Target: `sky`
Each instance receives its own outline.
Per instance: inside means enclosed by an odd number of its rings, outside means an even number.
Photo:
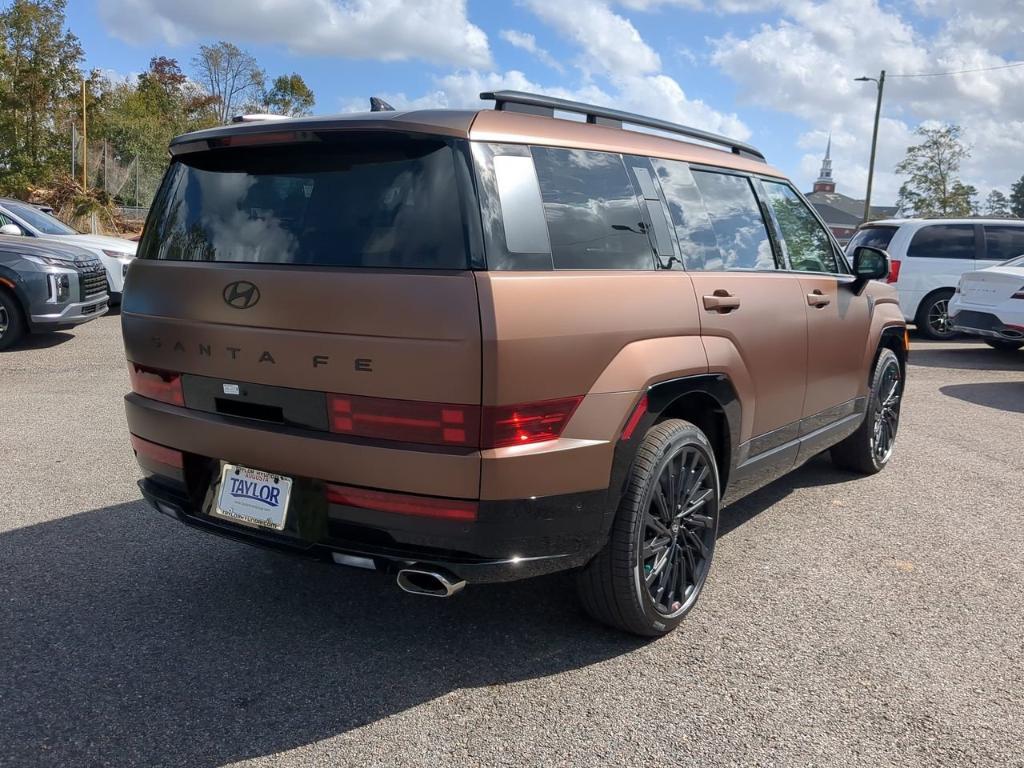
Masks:
[[[68,26],[82,41],[88,66],[126,77],[142,71],[156,54],[178,58],[186,70],[199,44],[226,39],[253,53],[270,76],[297,71],[317,94],[316,114],[367,109],[369,96],[381,96],[398,108],[489,106],[477,98],[480,91],[507,87],[545,93],[638,112],[725,134],[752,143],[807,191],[816,179],[829,132],[837,191],[860,199],[864,195],[876,94],[875,83],[853,80],[887,71],[876,171],[874,203],[893,204],[901,181],[893,172],[920,124],[959,123],[972,154],[961,170],[965,182],[976,185],[983,198],[994,187],[1003,191],[1024,174],[1024,67],[993,69],[1024,60],[1024,0],[621,0],[68,0]],[[989,70],[935,78],[904,76],[967,70]]]

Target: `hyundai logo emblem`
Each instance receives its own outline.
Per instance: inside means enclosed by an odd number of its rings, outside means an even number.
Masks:
[[[247,309],[257,304],[260,298],[260,291],[256,285],[247,281],[236,281],[225,286],[223,293],[224,301],[230,306],[237,309]]]

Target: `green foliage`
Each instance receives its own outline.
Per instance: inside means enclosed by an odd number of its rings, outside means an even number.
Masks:
[[[1006,217],[1011,215],[1010,212],[1009,200],[1005,194],[999,190],[993,189],[986,198],[985,207],[985,214],[991,216]]]
[[[900,189],[897,204],[902,211],[916,216],[933,217],[964,217],[977,213],[976,190],[973,186],[963,184],[958,177],[961,162],[971,154],[961,139],[961,128],[955,124],[934,128],[921,126],[914,132],[924,140],[919,144],[908,148],[905,159],[896,166],[896,172],[908,177]]]
[[[0,191],[22,195],[31,184],[50,179],[57,168],[66,168],[69,162],[67,132],[79,87],[78,65],[84,53],[76,36],[64,30],[66,0],[15,0],[0,14]]]
[[[1012,185],[1009,198],[1009,208],[1012,215],[1017,217],[1024,218],[1024,175],[1019,180]]]
[[[274,80],[271,89],[265,92],[262,99],[266,111],[270,113],[291,116],[301,116],[310,114],[315,103],[315,96],[299,74],[293,73],[289,75],[281,75]]]

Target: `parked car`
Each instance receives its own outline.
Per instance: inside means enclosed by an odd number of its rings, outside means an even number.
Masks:
[[[1024,347],[1024,250],[1021,255],[996,266],[964,274],[950,303],[950,322],[957,332],[978,336],[992,347],[1001,350],[1017,350]]]
[[[0,235],[0,352],[18,343],[26,334],[66,329],[92,320],[106,313],[108,306],[105,272],[98,259],[86,250],[73,246]]]
[[[120,304],[123,289],[124,278],[136,252],[137,243],[125,239],[99,235],[83,234],[65,224],[47,212],[27,203],[7,198],[0,198],[0,234],[15,235],[64,240],[93,253],[105,267],[111,304]]]
[[[898,425],[906,359],[905,328],[882,250],[856,248],[851,262],[795,187],[753,147],[721,136],[614,110],[518,92],[498,92],[496,110],[387,112],[233,125],[179,137],[129,278],[121,320],[132,385],[125,405],[144,495],[156,509],[196,528],[273,548],[395,574],[406,592],[448,597],[469,583],[504,581],[573,568],[584,608],[601,621],[643,636],[673,630],[698,598],[711,565],[721,507],[829,449],[837,465],[867,474],[881,470],[891,458]],[[656,128],[678,138],[624,129],[623,123]],[[587,122],[556,118],[573,112]]]
[[[886,280],[896,285],[906,321],[915,323],[919,332],[928,338],[941,340],[954,337],[957,332],[949,322],[949,302],[963,273],[994,266],[1024,252],[1024,219],[896,219],[871,222],[862,226],[850,241],[847,253],[860,246],[868,245],[888,250],[891,261],[891,273]]]

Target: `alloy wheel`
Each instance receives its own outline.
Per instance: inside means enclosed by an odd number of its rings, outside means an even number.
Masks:
[[[929,326],[937,336],[951,336],[953,333],[951,327],[948,313],[949,303],[948,299],[938,299],[932,305],[929,311],[927,321]]]
[[[6,307],[0,304],[0,338],[2,338],[8,329],[9,321],[8,312]]]
[[[902,392],[901,385],[902,381],[898,361],[890,359],[881,374],[878,391],[878,404],[876,409],[871,440],[871,448],[872,454],[878,464],[883,465],[888,461],[892,453],[897,433]]]
[[[666,462],[653,488],[643,521],[639,554],[640,570],[645,588],[659,614],[671,617],[686,611],[696,598],[709,569],[717,534],[718,502],[715,476],[704,453],[693,445],[682,448]]]

